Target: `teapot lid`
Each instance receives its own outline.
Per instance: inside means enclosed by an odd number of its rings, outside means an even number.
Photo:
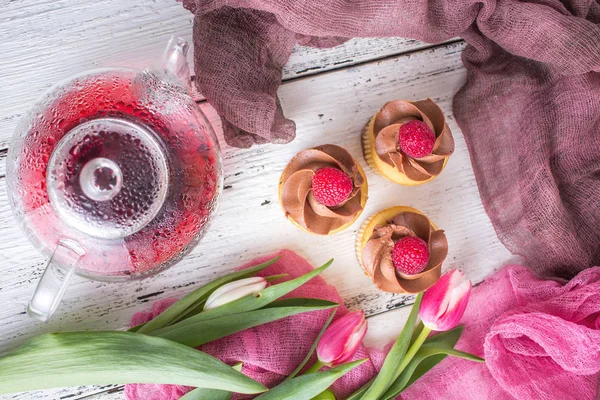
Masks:
[[[161,142],[149,128],[122,118],[98,118],[78,125],[68,132],[57,144],[49,160],[46,178],[48,196],[53,207],[58,215],[64,222],[83,233],[101,239],[117,239],[126,237],[140,230],[156,217],[164,203],[167,195],[169,182],[169,169],[165,150]]]

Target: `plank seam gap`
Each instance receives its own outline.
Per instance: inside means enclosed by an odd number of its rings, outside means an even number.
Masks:
[[[325,71],[320,71],[316,70],[313,72],[305,74],[301,76],[294,76],[283,79],[282,84],[299,80],[316,77],[316,75],[327,74],[361,66],[376,62],[379,62],[395,58],[402,56],[425,51],[440,47],[451,45],[463,42],[463,39],[460,38],[437,44],[430,44],[420,48],[416,49],[403,51],[385,56],[357,62],[351,65],[345,65],[341,64]]]
[[[342,65],[323,71],[318,71],[300,76],[294,76],[283,79],[281,84],[283,85],[287,83],[315,77],[316,76],[328,74],[362,66],[373,63],[379,62],[412,54],[414,54],[445,46],[458,44],[464,42],[464,40],[460,38],[437,44],[433,44],[417,49],[404,51],[380,57],[358,62],[351,65]],[[197,100],[197,104],[207,103],[207,99]],[[193,81],[195,76],[192,76]]]
[[[99,395],[108,394],[119,393],[124,391],[124,385],[120,385],[115,387],[98,392],[85,395],[81,397],[74,397],[73,400],[78,400],[91,399]],[[63,397],[60,399],[66,399],[69,397]]]
[[[286,83],[309,78],[312,78],[319,75],[332,73],[366,65],[375,62],[379,62],[395,58],[402,56],[425,51],[444,46],[451,45],[463,42],[460,38],[438,44],[433,44],[417,49],[404,51],[380,57],[358,62],[351,65],[342,65],[329,69],[326,71],[317,71],[300,76],[295,76],[283,79],[282,81],[282,85]],[[5,156],[9,148],[0,148],[0,158]],[[207,99],[197,100],[197,104],[207,103]],[[192,76],[192,80],[194,80],[194,76]],[[4,177],[1,175],[0,179]]]

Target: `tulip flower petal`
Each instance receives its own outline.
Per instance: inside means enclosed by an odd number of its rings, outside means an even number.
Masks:
[[[345,348],[347,339],[352,333],[354,329],[358,324],[360,320],[360,316],[358,312],[348,314],[332,323],[328,329],[326,330],[317,347],[317,353],[320,361],[326,363],[331,363],[337,359],[343,352]]]
[[[352,357],[366,332],[366,322],[363,311],[356,311],[348,314],[340,318],[330,325],[323,335],[317,347],[317,354],[319,361],[328,365],[339,364],[340,359],[348,359]]]
[[[317,347],[317,354],[319,361],[327,365],[331,365],[336,359],[344,351],[345,343],[338,341],[327,341],[328,345],[327,346]]]
[[[261,277],[253,277],[231,282],[220,287],[211,294],[206,301],[204,308],[204,310],[211,309],[238,299],[248,295],[258,293],[267,286],[267,282],[265,278]]]
[[[426,327],[432,330],[441,331],[447,330],[456,326],[464,313],[468,302],[472,286],[471,282],[465,278],[464,274],[458,270],[452,270],[442,276],[438,282],[424,293],[423,300],[419,311],[419,315]]]
[[[420,318],[424,321],[432,321],[437,319],[446,311],[449,300],[450,284],[451,276],[453,271],[452,271],[445,274],[430,288],[424,293],[422,302],[419,311]]]
[[[453,289],[450,297],[450,301],[446,313],[438,320],[437,329],[435,330],[444,331],[451,329],[457,325],[462,317],[466,309],[472,287],[471,281],[463,281],[457,288]]]
[[[221,296],[224,293],[234,289],[256,283],[266,280],[262,277],[250,277],[248,278],[240,279],[226,284],[221,286],[214,291],[209,298],[212,297],[216,298]]]
[[[353,333],[345,347],[343,355],[334,362],[334,366],[345,363],[351,360],[354,356],[367,331],[367,324],[365,319],[363,324]]]
[[[450,300],[448,306],[447,312],[452,312],[457,309],[465,302],[464,300],[469,298],[472,286],[471,281],[466,280],[462,282],[457,286],[453,289],[450,295]]]

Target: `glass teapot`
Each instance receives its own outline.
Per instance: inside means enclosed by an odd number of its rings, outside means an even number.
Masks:
[[[186,59],[188,44],[180,38],[171,38],[159,67],[142,71],[120,68],[88,71],[53,87],[20,122],[12,139],[7,161],[7,177],[9,198],[17,219],[35,246],[50,259],[28,307],[29,315],[45,321],[54,313],[73,274],[101,281],[122,281],[152,275],[176,263],[198,243],[214,212],[222,189],[222,166],[218,142],[208,121],[189,94],[191,87],[189,68]]]

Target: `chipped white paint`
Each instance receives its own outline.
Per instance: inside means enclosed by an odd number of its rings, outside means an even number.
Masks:
[[[351,309],[363,308],[371,318],[367,344],[380,345],[397,334],[406,315],[406,308],[386,313],[408,302],[404,296],[384,294],[376,290],[359,268],[354,253],[355,233],[366,218],[384,208],[396,205],[410,205],[422,210],[447,232],[450,250],[444,269],[461,268],[474,282],[479,282],[509,259],[510,255],[498,240],[481,204],[463,137],[451,114],[451,98],[463,83],[466,75],[460,60],[463,43],[449,44],[404,55],[390,56],[421,48],[423,44],[401,39],[374,39],[354,40],[338,48],[326,50],[297,48],[286,69],[285,78],[310,75],[286,82],[280,90],[284,111],[297,123],[298,137],[286,146],[269,145],[243,150],[222,146],[225,165],[225,187],[219,212],[209,232],[197,248],[182,262],[157,276],[141,281],[122,284],[108,284],[75,279],[54,319],[49,324],[39,324],[24,315],[25,306],[41,272],[44,261],[19,230],[9,210],[3,164],[4,152],[18,115],[27,109],[40,92],[56,81],[83,70],[100,65],[144,65],[161,53],[164,42],[169,34],[191,37],[191,16],[172,0],[149,2],[109,0],[80,2],[40,0],[35,2],[15,1],[1,7],[0,24],[0,132],[0,305],[0,352],[37,333],[70,329],[113,329],[125,327],[132,314],[148,307],[151,300],[178,296],[254,257],[284,247],[297,251],[316,265],[334,256],[336,262],[324,275],[325,279],[336,286]],[[370,197],[365,211],[358,221],[345,231],[330,237],[318,237],[301,232],[284,219],[277,200],[278,176],[292,156],[300,150],[324,143],[333,143],[345,147],[366,168]],[[423,186],[407,188],[392,184],[376,174],[365,165],[360,148],[360,132],[371,115],[386,101],[399,98],[422,99],[427,97],[437,100],[447,116],[456,140],[456,151],[445,170],[436,180]],[[122,399],[121,391],[106,393],[109,387],[63,389],[0,397],[4,399],[76,399],[91,395],[95,399]],[[202,102],[201,107],[220,133],[219,117],[208,104]],[[323,75],[318,72],[336,69]]]
[[[29,108],[38,96],[57,82],[88,69],[112,66],[142,68],[158,61],[171,35],[181,36],[192,44],[192,33],[193,15],[186,10],[175,0],[138,1],[134,0],[0,0],[0,118],[0,149],[6,148],[10,137],[21,114]],[[428,45],[415,40],[399,38],[352,39],[342,46],[324,50],[302,47],[296,48],[284,70],[284,79],[295,78],[422,48]],[[192,61],[193,48],[187,57]]]

